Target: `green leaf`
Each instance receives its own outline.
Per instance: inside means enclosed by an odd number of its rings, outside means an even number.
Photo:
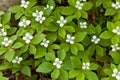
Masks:
[[[73,66],[70,59],[68,58],[69,59],[64,59],[64,63],[62,64],[62,68],[64,68],[66,70],[71,70],[75,68]]]
[[[73,7],[75,6],[75,0],[68,0],[68,4]]]
[[[71,62],[74,67],[80,69],[82,65],[81,62],[81,60],[77,57],[70,57]]]
[[[37,2],[37,0],[28,0],[30,1],[30,5],[29,3],[28,7],[29,8],[33,7]],[[28,10],[29,10],[30,9],[28,9]]]
[[[69,51],[69,44],[67,43],[62,42],[60,45],[60,47],[66,51],[66,52]]]
[[[61,12],[61,14],[66,15],[72,15],[75,11],[75,9],[69,6],[65,7],[64,6]]]
[[[61,72],[60,76],[60,80],[68,80],[69,76],[68,78],[68,74],[66,70],[61,69],[61,70],[60,74]]]
[[[105,16],[114,15],[115,15],[116,11],[115,9],[111,8],[107,9],[105,12]]]
[[[78,43],[74,44],[77,46],[78,50],[84,51],[84,46],[82,44]]]
[[[12,35],[16,32],[17,28],[16,27],[12,27],[9,29],[7,29],[7,33],[8,35]]]
[[[96,45],[96,53],[101,56],[104,56],[104,51],[102,47],[98,45]]]
[[[84,2],[83,6],[83,10],[90,10],[93,6],[94,5],[90,2]]]
[[[78,70],[70,70],[69,73],[69,78],[74,78],[81,72]]]
[[[34,45],[30,45],[29,50],[30,53],[34,55],[36,55],[36,47]]]
[[[46,52],[46,48],[45,48],[41,46],[39,46],[38,48],[37,46],[37,51],[35,57],[35,58],[39,58],[45,56]]]
[[[48,52],[49,53],[45,54],[45,59],[49,61],[54,61],[55,59],[56,58],[54,53]],[[61,59],[60,58],[60,60],[61,60]]]
[[[18,36],[22,36],[27,32],[22,28],[20,28],[17,32],[16,36],[17,35]]]
[[[90,71],[86,71],[84,72],[86,77],[87,77],[88,80],[99,80],[97,76],[94,72]]]
[[[52,43],[56,41],[57,37],[57,33],[55,32],[51,33],[48,33],[46,36],[47,39],[51,41],[49,42]]]
[[[106,74],[111,76],[112,72],[111,69],[105,69],[103,70]]]
[[[64,60],[65,56],[66,58],[66,53],[64,49],[62,49],[58,51],[58,56],[60,60]]]
[[[49,22],[48,19],[49,18],[47,18],[44,23],[45,23],[45,25],[46,25],[48,26],[44,27],[49,31],[50,31],[54,32],[58,30],[58,26],[54,25],[55,24],[50,23]],[[50,24],[49,25],[46,24],[49,24],[48,23]]]
[[[78,21],[80,17],[81,17],[82,13],[82,12],[78,10],[78,12],[77,10],[74,14],[74,19],[75,17]],[[84,15],[83,14],[83,16],[84,16]]]
[[[4,14],[5,12],[4,11],[0,11],[0,16]]]
[[[99,66],[99,65],[95,63],[91,63],[90,66],[90,70],[97,70]]]
[[[24,44],[20,42],[17,42],[15,43],[14,44],[12,47],[13,49],[22,48],[20,47],[24,46]]]
[[[53,44],[49,46],[49,48],[54,49],[61,49],[61,47],[60,46],[56,44]]]
[[[31,44],[38,44],[44,39],[45,35],[41,33],[39,33],[35,35],[31,41]]]
[[[51,72],[54,68],[54,67],[51,63],[47,62],[44,62],[40,64],[36,70],[38,72],[47,73]]]
[[[87,33],[85,32],[79,32],[74,35],[75,36],[75,40],[73,41],[77,42],[80,42],[86,37]]]
[[[9,8],[9,11],[13,13],[20,12],[20,11],[24,11],[24,9],[17,5],[15,6],[13,6]]]
[[[88,13],[85,11],[81,11],[81,14],[82,18],[88,19]]]
[[[15,54],[15,51],[13,50],[9,50],[4,54],[6,55],[4,55],[6,60],[11,61],[12,61],[13,58]]]
[[[15,15],[15,20],[17,20],[24,14],[21,10],[19,13],[18,11]]]
[[[101,5],[103,1],[101,0],[97,0],[96,5],[96,7],[100,7],[100,5]]]
[[[7,48],[4,48],[0,47],[0,55],[1,55],[7,51]]]
[[[120,64],[120,54],[117,52],[110,51],[110,53],[109,53],[114,61],[114,63],[119,64]]]
[[[62,28],[69,32],[75,32],[75,30],[73,26],[65,26]]]
[[[72,54],[77,55],[78,51],[78,49],[76,45],[70,45],[70,52],[71,50]]]
[[[114,24],[111,22],[107,21],[107,27],[111,32],[114,28]]]
[[[100,38],[105,39],[110,39],[113,35],[113,33],[107,30],[107,31],[102,32],[100,36]]]
[[[11,18],[11,14],[12,13],[8,12],[2,17],[2,23],[5,24],[9,22]]]
[[[58,31],[58,35],[63,38],[65,38],[66,32],[64,29],[59,29]]]
[[[21,74],[22,73],[28,76],[31,76],[31,70],[29,66],[22,66],[21,70]]]
[[[11,68],[12,68],[12,64],[9,62],[5,62],[0,65],[0,70],[5,70]]]
[[[76,80],[85,80],[85,74],[83,73],[79,73],[76,78]]]
[[[111,40],[112,44],[117,44],[119,41],[119,37],[116,35],[112,37]]]
[[[52,79],[57,79],[58,78],[60,74],[60,70],[58,69],[54,69],[54,70],[51,74]]]

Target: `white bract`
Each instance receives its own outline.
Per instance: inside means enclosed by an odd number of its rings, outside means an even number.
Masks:
[[[23,19],[23,20],[19,22],[19,26],[23,26],[24,28],[28,26],[31,22],[30,20]]]
[[[51,42],[45,38],[44,38],[42,42],[41,41],[40,45],[46,47],[47,48],[49,43]]]
[[[28,7],[29,1],[21,0],[21,5],[20,6],[24,8],[27,8]]]
[[[12,60],[12,63],[16,63],[20,64],[20,62],[24,59],[21,57],[16,56],[15,59]]]
[[[0,22],[0,27],[2,27],[2,24]]]
[[[27,32],[23,38],[23,41],[24,39],[26,43],[29,44],[31,40],[32,38],[33,40],[33,36],[31,35],[29,35],[31,34]]]
[[[54,7],[47,4],[45,8],[44,6],[44,9],[49,9],[47,8],[53,9]]]
[[[10,40],[6,37],[5,37],[3,42],[0,43],[5,46],[9,46],[10,42],[11,43],[13,42]]]
[[[83,63],[82,68],[83,69],[89,69],[90,65],[89,61],[88,63]]]
[[[98,36],[94,35],[93,34],[91,41],[92,42],[96,44],[98,44],[100,40],[101,39],[96,37]]]
[[[118,44],[114,44],[116,45],[111,45],[112,51],[115,51],[120,50],[120,48]]]
[[[113,71],[112,77],[114,77],[118,80],[120,80],[120,73],[117,68],[114,68]]]
[[[116,28],[112,30],[112,32],[118,35],[120,35],[120,27],[118,25]]]
[[[67,36],[66,42],[71,43],[69,44],[74,44],[74,41],[75,37],[70,35],[71,34],[67,34],[66,38]]]
[[[120,2],[115,2],[117,3],[113,3],[112,6],[113,8],[118,9],[120,8]]]
[[[82,9],[83,5],[84,4],[79,1],[76,1],[76,3],[75,7],[80,10]]]
[[[60,27],[63,27],[64,25],[67,21],[67,19],[66,21],[62,15],[60,18],[60,20],[57,20],[57,24],[58,23]]]
[[[87,22],[80,22],[80,27],[83,28],[87,28]]]
[[[0,36],[6,36],[7,34],[8,33],[3,30],[5,29],[1,29],[0,32]]]
[[[59,60],[59,58],[56,58],[54,63],[52,64],[55,66],[59,69],[61,68],[62,61]]]

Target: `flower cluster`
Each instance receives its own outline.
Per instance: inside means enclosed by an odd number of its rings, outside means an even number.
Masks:
[[[69,44],[74,44],[74,41],[75,37],[70,35],[71,34],[67,34],[66,38],[67,36],[66,42],[71,43]]]
[[[96,44],[98,44],[100,40],[101,39],[96,37],[98,36],[94,35],[93,34],[91,41]]]
[[[24,28],[28,26],[31,22],[30,20],[23,19],[23,20],[19,22],[19,26],[23,26]]]
[[[24,59],[21,57],[16,56],[15,59],[12,60],[12,64],[13,63],[21,64],[19,63]]]
[[[112,6],[113,8],[118,9],[120,8],[120,2],[115,2],[117,3],[113,3]]]
[[[28,7],[29,1],[21,0],[21,5],[20,6],[24,8],[27,8]]]
[[[6,37],[5,37],[3,42],[0,43],[6,47],[9,46],[10,43],[12,43],[12,40],[10,40]]]
[[[87,22],[80,22],[80,27],[83,28],[87,28]]]
[[[116,28],[112,30],[112,32],[118,35],[120,35],[120,27],[118,25]]]
[[[67,21],[67,19],[66,21],[62,15],[60,18],[61,19],[56,22],[58,23],[60,27],[63,27],[64,25]]]
[[[120,73],[117,68],[114,68],[113,71],[112,77],[114,77],[118,80],[120,80]]]
[[[116,45],[111,45],[112,51],[115,51],[120,50],[120,48],[118,44],[114,44]]]
[[[43,46],[47,48],[49,43],[51,42],[45,38],[44,38],[40,45]]]
[[[41,11],[35,10],[37,11],[33,13],[32,16],[36,18],[34,19],[41,24],[43,23],[44,20],[45,22],[46,17],[43,16],[43,11]]]
[[[61,68],[62,61],[59,60],[59,58],[56,58],[54,63],[52,64],[55,66],[59,69]]]
[[[79,2],[81,1],[76,1],[76,3],[75,7],[79,10],[81,10],[83,6],[83,3]]]
[[[23,38],[23,41],[24,39],[26,43],[29,44],[31,40],[33,37],[34,36],[30,35],[31,34],[27,32]]]
[[[83,63],[82,68],[83,69],[89,69],[90,65],[89,61],[88,63]]]
[[[53,9],[54,7],[47,4],[45,8],[44,6],[44,9],[49,9],[47,8]]]
[[[6,36],[7,34],[8,33],[3,30],[5,29],[1,29],[0,32],[0,36]]]

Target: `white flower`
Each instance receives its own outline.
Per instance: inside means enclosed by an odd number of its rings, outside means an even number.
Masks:
[[[16,56],[15,59],[12,60],[12,63],[16,63],[20,64],[20,62],[24,59],[21,57]]]
[[[76,1],[76,3],[75,7],[80,10],[82,9],[83,5],[84,4],[79,1]]]
[[[83,69],[89,69],[90,65],[89,61],[88,63],[83,63],[82,68]]]
[[[120,2],[115,2],[117,3],[113,3],[112,6],[113,8],[118,9],[120,8]]]
[[[118,44],[114,44],[116,45],[111,45],[112,51],[120,50],[120,46],[119,48]]]
[[[23,41],[24,39],[26,43],[29,44],[31,40],[33,37],[34,36],[30,35],[31,34],[27,32],[23,38]]]
[[[8,34],[3,30],[5,29],[1,29],[0,34],[0,36],[6,36]]]
[[[112,32],[118,34],[116,35],[120,35],[120,27],[118,25],[116,28],[112,30]]]
[[[6,37],[5,37],[3,42],[0,43],[5,46],[9,46],[10,42],[11,43],[13,42],[10,40]]]
[[[53,9],[54,7],[47,4],[45,8],[44,6],[44,9],[49,9],[47,8]]]
[[[19,22],[19,26],[23,26],[24,28],[30,24],[32,22],[29,20],[23,19],[23,20]]]
[[[114,68],[113,71],[112,77],[114,77],[118,80],[120,80],[120,73],[117,68]]]
[[[41,45],[47,48],[49,43],[51,42],[45,38],[44,38],[40,45]]]
[[[91,41],[96,44],[98,44],[100,40],[101,39],[96,37],[98,36],[94,35],[93,34]]]
[[[70,35],[71,34],[67,34],[67,37],[66,42],[69,42],[70,44],[74,44],[74,41],[75,37]]]
[[[80,22],[80,27],[83,28],[87,28],[87,22]]]
[[[29,1],[21,0],[21,5],[20,6],[24,8],[27,8],[28,7]]]
[[[66,22],[68,22],[63,18],[65,17],[61,16],[59,21],[58,19],[57,22],[61,28],[62,27],[63,27]]]
[[[35,20],[41,24],[43,23],[44,20],[45,22],[46,17],[40,16],[41,17],[36,17]]]
[[[59,58],[56,58],[54,63],[52,64],[55,66],[59,69],[61,68],[62,61],[59,60]]]
[[[2,24],[0,22],[0,27],[2,27]]]
[[[43,15],[43,11],[41,11],[35,10],[37,11],[33,13],[32,16],[35,17],[41,17]]]

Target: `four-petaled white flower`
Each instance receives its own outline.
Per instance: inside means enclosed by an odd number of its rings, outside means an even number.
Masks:
[[[5,29],[1,29],[0,34],[0,36],[6,36],[7,34],[8,33],[3,30]]]
[[[23,26],[24,28],[28,26],[31,22],[30,20],[23,19],[23,20],[19,22],[19,26]]]
[[[5,46],[9,46],[10,42],[11,43],[13,42],[10,40],[6,37],[5,37],[3,42],[0,43]]]
[[[27,32],[23,38],[23,41],[24,39],[26,43],[29,44],[31,40],[32,38],[33,40],[33,36],[31,35],[29,35],[31,34]]]
[[[15,59],[12,60],[12,63],[16,63],[20,64],[20,62],[24,59],[21,57],[16,56]]]
[[[44,6],[44,9],[49,9],[47,8],[53,9],[54,7],[47,4],[45,8]]]
[[[111,45],[112,51],[115,51],[120,50],[120,48],[118,44],[114,44],[116,45]]]
[[[62,61],[59,60],[59,58],[56,58],[54,63],[52,64],[55,66],[59,69],[61,68]]]
[[[80,22],[80,27],[83,28],[87,28],[87,22]]]
[[[79,1],[76,1],[76,3],[75,7],[80,10],[82,9],[83,5],[84,4]]]
[[[112,6],[113,8],[118,9],[120,8],[120,2],[115,2],[117,3],[113,3]]]
[[[98,44],[100,40],[101,39],[96,37],[98,36],[94,35],[93,34],[91,41],[96,44]]]
[[[112,32],[118,35],[120,35],[120,27],[118,25],[116,28],[112,30]]]
[[[120,73],[117,68],[114,68],[113,71],[112,77],[114,77],[118,80],[120,80]]]
[[[35,20],[41,24],[43,23],[44,20],[45,22],[46,17],[43,16],[43,11],[41,11],[35,10],[37,11],[32,14],[35,18]]]
[[[67,21],[67,19],[66,21],[62,15],[60,18],[60,20],[57,20],[57,24],[58,23],[60,27],[63,27],[64,25]]]
[[[0,22],[0,27],[2,27],[2,24]]]
[[[82,68],[83,69],[89,69],[90,65],[90,63],[88,61],[87,63],[83,63]]]
[[[40,45],[46,47],[47,48],[49,43],[51,42],[45,38],[44,38],[42,42],[41,41]]]
[[[28,7],[29,1],[21,0],[21,5],[20,6],[24,8],[27,8]]]
[[[70,35],[71,34],[67,34],[66,38],[67,36],[66,42],[69,42],[70,44],[74,44],[74,41],[75,37]]]

